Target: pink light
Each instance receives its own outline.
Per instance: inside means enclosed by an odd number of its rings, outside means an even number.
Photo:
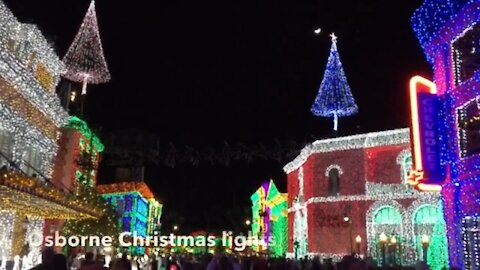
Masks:
[[[63,59],[67,69],[64,77],[72,81],[82,83],[82,94],[86,93],[87,84],[96,84],[105,83],[109,81],[111,77],[104,55],[100,36],[98,26],[97,18],[95,10],[95,1],[92,1],[78,32]]]

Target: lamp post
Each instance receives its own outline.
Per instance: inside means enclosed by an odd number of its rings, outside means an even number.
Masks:
[[[356,244],[357,254],[360,255],[360,247],[362,239],[360,235],[357,235],[355,239]]]
[[[393,264],[396,265],[396,257],[397,245],[397,241],[395,236],[392,236],[390,240],[391,245],[393,250],[392,251],[392,256]]]
[[[350,253],[353,254],[353,249],[352,232],[352,221],[348,215],[346,213],[344,216],[344,221],[348,223],[349,229],[349,235],[350,249]]]
[[[426,264],[428,258],[427,255],[428,257],[427,253],[429,245],[429,240],[430,242],[429,236],[424,234],[423,236],[422,234],[422,240],[421,238],[423,250],[423,260]]]
[[[386,253],[385,255],[386,250],[385,250],[388,239],[385,233],[382,232],[379,236],[380,240],[381,248],[382,266],[385,266],[386,264]]]
[[[295,260],[298,260],[298,253],[299,243],[298,241],[294,241],[294,246]]]

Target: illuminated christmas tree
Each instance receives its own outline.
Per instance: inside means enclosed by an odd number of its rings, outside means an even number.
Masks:
[[[110,205],[93,187],[87,186],[77,186],[77,196],[90,203],[104,210],[103,214],[98,219],[90,219],[70,220],[66,221],[62,230],[62,234],[66,236],[109,236],[113,238],[117,237],[122,231],[118,223],[119,218],[117,212]]]
[[[432,270],[436,270],[449,269],[449,264],[448,245],[446,233],[446,224],[444,218],[443,208],[440,202],[437,221],[434,226],[432,232],[431,241],[427,252],[428,264]]]
[[[97,19],[95,9],[95,1],[92,1],[88,9],[87,13],[79,30],[73,42],[64,57],[63,61],[67,67],[67,71],[64,77],[70,80],[84,84],[83,85],[82,94],[86,94],[86,90],[87,84],[98,84],[108,82],[111,77],[104,57],[101,40],[99,33]]]
[[[337,48],[337,38],[333,33],[330,35],[332,39],[332,44],[323,79],[317,96],[311,108],[312,113],[316,116],[331,118],[333,118],[334,124],[334,131],[337,131],[338,127],[338,118],[352,115],[358,113],[358,108],[356,104],[347,81],[339,55]]]

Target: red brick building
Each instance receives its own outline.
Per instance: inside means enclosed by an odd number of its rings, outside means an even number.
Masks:
[[[404,264],[412,263],[422,255],[421,238],[424,235],[430,236],[436,219],[439,195],[431,193],[419,193],[405,183],[406,177],[412,166],[412,158],[410,152],[410,133],[408,129],[392,130],[316,141],[303,149],[298,157],[284,167],[284,171],[288,174],[289,214],[289,241],[288,250],[290,256],[303,257],[309,255],[338,259],[353,251],[372,256],[381,262],[383,252],[387,263],[400,262]],[[383,232],[388,240],[383,245],[379,237]],[[358,235],[362,239],[358,245],[356,240]],[[392,237],[396,239],[391,244]]]

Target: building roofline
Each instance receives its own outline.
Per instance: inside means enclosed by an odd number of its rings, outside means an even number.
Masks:
[[[361,149],[380,146],[403,144],[410,143],[410,132],[409,128],[404,128],[400,129],[390,130],[385,131],[368,133],[329,139],[318,140],[304,147],[296,158],[292,161],[285,165],[283,169],[286,174],[290,173],[298,168],[305,163],[308,158],[313,154],[318,153],[325,153],[329,152],[350,150],[357,149]]]

